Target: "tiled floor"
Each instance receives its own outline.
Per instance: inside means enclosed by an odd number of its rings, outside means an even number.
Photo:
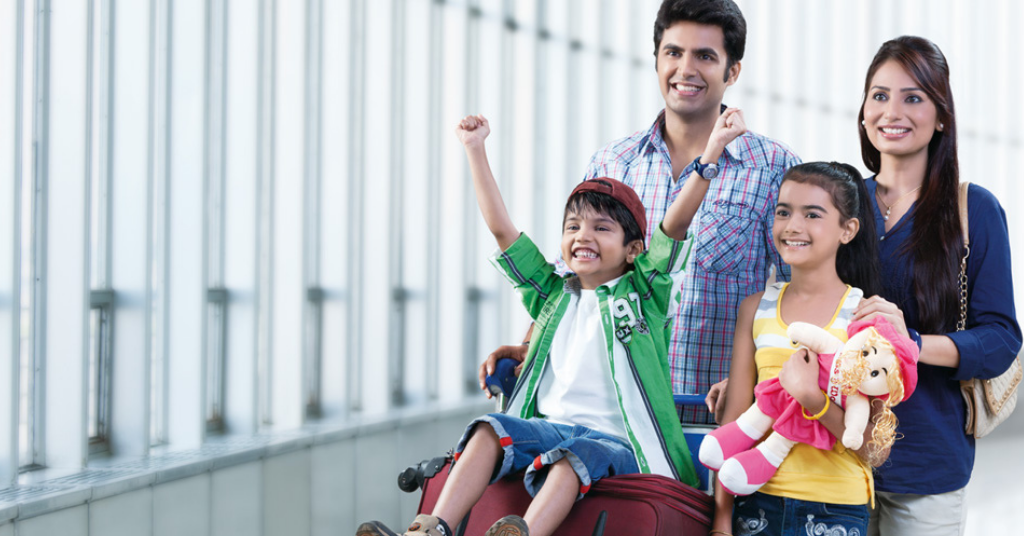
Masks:
[[[977,536],[989,534],[1024,534],[1024,524],[1021,520],[1024,509],[1024,444],[1024,402],[1021,402],[1012,416],[990,435],[978,440],[974,472],[967,491],[968,511],[966,536]]]

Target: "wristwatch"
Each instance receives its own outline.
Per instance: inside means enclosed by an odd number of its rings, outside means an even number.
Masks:
[[[699,162],[703,155],[696,158],[693,162],[696,171],[703,179],[710,180],[716,178],[719,172],[719,169],[716,163],[702,164]]]

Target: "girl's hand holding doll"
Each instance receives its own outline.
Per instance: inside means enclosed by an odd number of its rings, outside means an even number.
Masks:
[[[818,386],[819,367],[817,354],[806,348],[800,348],[784,363],[778,376],[779,381],[784,390],[788,393],[809,412],[816,414],[825,406],[825,395]]]

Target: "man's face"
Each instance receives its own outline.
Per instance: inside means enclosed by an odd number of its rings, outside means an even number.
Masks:
[[[726,88],[736,82],[740,69],[739,62],[735,63],[726,76],[728,59],[724,47],[724,36],[721,27],[680,20],[664,31],[656,60],[659,84],[666,106],[667,113],[674,113],[682,119],[701,118],[713,113],[717,115]]]

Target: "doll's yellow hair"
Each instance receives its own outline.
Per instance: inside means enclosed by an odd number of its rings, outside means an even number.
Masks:
[[[895,356],[896,365],[887,374],[888,398],[882,399],[882,411],[873,418],[872,438],[867,445],[867,461],[873,465],[877,465],[884,461],[885,455],[896,439],[897,419],[891,408],[900,403],[904,396],[904,389],[902,373],[899,363],[899,358],[893,345],[879,334],[874,328],[867,328],[869,332],[868,338],[862,348],[849,349],[836,356],[844,361],[838,381],[844,395],[849,395],[856,392],[871,368],[865,357],[865,349],[871,347],[887,350]]]

